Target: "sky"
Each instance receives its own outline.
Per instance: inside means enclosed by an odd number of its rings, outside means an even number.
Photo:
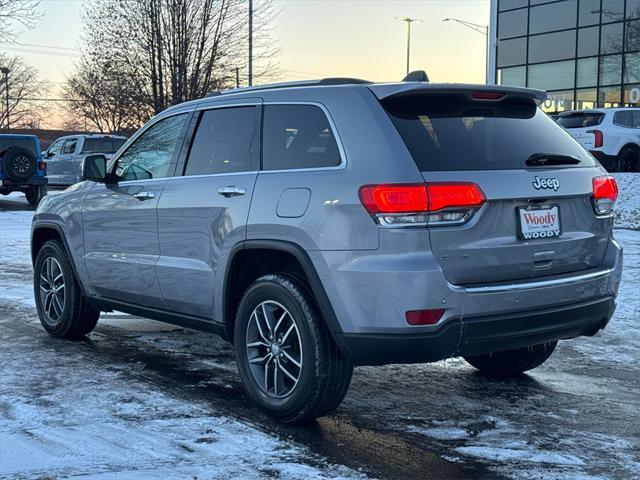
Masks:
[[[282,71],[281,81],[343,76],[362,78],[374,81],[396,81],[404,78],[406,66],[406,25],[395,17],[404,16],[423,20],[412,24],[411,69],[424,69],[432,81],[484,83],[485,61],[485,36],[454,22],[443,22],[443,18],[452,17],[484,25],[489,23],[489,0],[273,0],[274,6],[278,13],[272,36],[280,50],[279,64]],[[22,31],[17,39],[20,45],[10,47],[0,44],[0,50],[20,55],[39,71],[41,77],[51,83],[52,88],[47,97],[59,97],[59,89],[78,57],[83,26],[81,12],[84,0],[41,0],[40,8],[42,15],[31,30]],[[55,126],[56,120],[50,120],[50,126]]]

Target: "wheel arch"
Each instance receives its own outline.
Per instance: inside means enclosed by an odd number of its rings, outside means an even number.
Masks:
[[[281,273],[295,277],[312,294],[314,302],[320,311],[328,329],[341,351],[346,352],[341,343],[341,328],[334,310],[314,265],[306,251],[295,243],[278,240],[249,240],[237,244],[231,251],[225,274],[223,293],[223,317],[228,339],[232,340],[236,311],[241,298],[246,289],[254,280],[267,273]],[[250,275],[243,275],[241,266],[259,258],[260,264],[257,269],[252,266]]]
[[[57,223],[43,222],[39,222],[33,226],[31,234],[31,245],[30,243],[32,266],[35,266],[36,257],[42,246],[49,240],[56,240],[60,241],[66,253],[74,275],[83,294],[85,294],[84,286],[82,284],[79,280],[78,271],[75,261],[70,252],[70,249],[62,228]]]
[[[621,155],[626,149],[630,149],[633,150],[640,155],[640,145],[637,144],[632,142],[631,142],[624,144],[620,149],[618,155]]]

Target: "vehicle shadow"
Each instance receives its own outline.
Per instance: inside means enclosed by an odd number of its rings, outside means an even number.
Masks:
[[[0,211],[33,211],[34,209],[28,204],[24,195],[16,196],[17,195],[6,196],[0,196]]]

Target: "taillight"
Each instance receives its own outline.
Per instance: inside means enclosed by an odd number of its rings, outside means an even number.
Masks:
[[[441,319],[445,312],[445,309],[434,309],[432,310],[421,310],[407,311],[405,315],[407,323],[411,325],[433,325],[437,323]]]
[[[437,225],[448,225],[464,223],[469,219],[475,210],[485,202],[485,196],[478,185],[471,183],[450,182],[446,183],[367,185],[360,188],[359,194],[362,204],[369,213],[373,215],[379,224],[386,226]]]
[[[491,100],[495,101],[500,100],[505,97],[505,94],[500,92],[475,91],[471,94],[472,98],[476,100]]]
[[[38,164],[38,169],[42,171],[45,171],[47,168],[47,163],[44,161],[40,161]]]
[[[603,136],[603,132],[599,130],[590,130],[586,132],[589,133],[593,133],[594,135],[594,148],[598,148],[602,147],[604,143]]]
[[[610,176],[601,176],[593,178],[592,182],[593,188],[593,203],[596,214],[601,215],[611,214],[612,210],[618,195],[618,189],[617,184],[614,178]]]

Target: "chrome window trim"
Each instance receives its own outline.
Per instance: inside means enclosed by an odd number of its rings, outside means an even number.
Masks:
[[[549,280],[541,280],[521,283],[493,286],[471,287],[452,287],[458,289],[470,294],[481,294],[500,293],[540,288],[545,288],[597,279],[608,276],[613,273],[613,269],[610,268],[605,270],[574,276]]]
[[[334,120],[326,106],[320,102],[310,101],[270,101],[262,103],[263,106],[294,105],[299,105],[314,106],[320,108],[324,113],[328,121],[337,144],[338,149],[341,161],[339,165],[328,167],[317,167],[299,168],[272,170],[266,170],[262,167],[259,174],[270,174],[281,173],[304,172],[331,171],[346,169],[347,164],[347,158],[343,143]]]

